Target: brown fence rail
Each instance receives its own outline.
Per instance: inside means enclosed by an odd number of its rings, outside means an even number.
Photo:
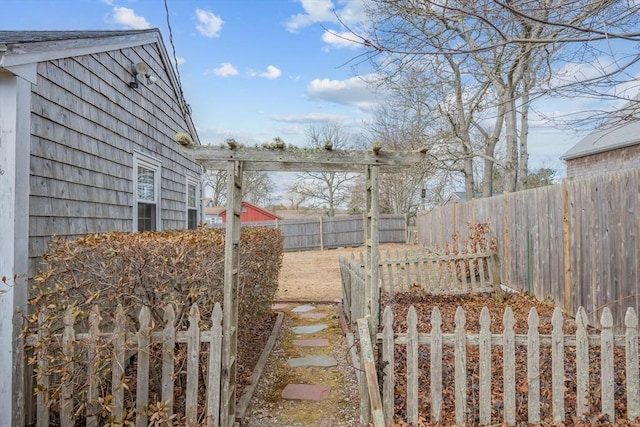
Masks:
[[[530,310],[527,334],[515,334],[514,329],[514,316],[510,308],[506,308],[503,318],[503,334],[490,333],[490,314],[486,307],[480,312],[480,333],[470,334],[465,330],[466,318],[464,310],[459,307],[455,315],[455,333],[442,333],[442,315],[436,306],[431,313],[431,333],[417,333],[418,316],[414,307],[410,307],[407,317],[407,331],[393,331],[393,314],[389,306],[383,314],[383,332],[377,335],[382,351],[380,363],[383,374],[381,404],[386,424],[390,424],[398,413],[406,413],[406,423],[417,426],[419,418],[439,424],[443,419],[443,390],[454,388],[455,410],[454,416],[456,426],[470,423],[468,400],[470,393],[477,396],[474,409],[479,425],[489,425],[496,422],[512,425],[523,423],[539,424],[546,419],[562,425],[566,416],[565,400],[572,393],[577,419],[594,412],[589,399],[594,396],[600,407],[596,410],[612,424],[616,419],[616,410],[622,402],[627,406],[621,417],[635,423],[640,415],[638,348],[638,318],[635,310],[629,307],[625,316],[625,331],[623,335],[614,335],[612,313],[607,307],[602,312],[600,334],[588,334],[586,311],[582,308],[577,309],[576,334],[565,334],[562,311],[556,307],[552,318],[553,330],[549,336],[538,333],[539,317],[534,307]],[[361,391],[375,398],[365,402],[370,406],[363,407],[361,419],[366,423],[373,421],[376,426],[382,424],[372,418],[381,410],[375,395],[377,377],[367,370],[365,375],[361,375]],[[468,375],[467,349],[475,347],[479,355],[477,383]],[[541,351],[551,352],[551,382],[541,380]],[[419,387],[428,389],[430,414],[420,414],[418,408]],[[404,346],[406,350],[406,372],[394,372],[397,346]],[[366,343],[369,339],[368,318],[358,320],[360,339]],[[491,395],[499,389],[502,420],[491,419],[496,402]],[[527,372],[516,372],[516,355],[525,353]],[[453,352],[454,372],[443,372],[444,356]],[[616,370],[614,350],[617,346],[624,349],[622,369]],[[502,359],[503,370],[501,377],[492,376],[492,366],[497,356]],[[590,371],[590,357],[596,353],[600,358],[599,370]],[[406,376],[406,390],[397,391],[396,376]],[[419,372],[428,366],[430,383],[421,385],[419,379],[426,377]],[[570,358],[575,362],[575,371],[568,374],[564,363]],[[570,391],[565,387],[568,376],[575,378],[575,391]],[[516,407],[526,407],[525,419],[518,419]],[[361,354],[361,361],[373,360],[373,354]],[[405,403],[402,410],[396,412],[394,404],[399,401]],[[361,352],[370,352],[366,345],[361,347]],[[497,348],[501,352],[492,354],[492,350]],[[546,401],[541,396],[552,397]]]
[[[404,292],[416,287],[429,294],[464,294],[472,292],[489,292],[500,291],[500,271],[497,253],[491,251],[477,252],[475,248],[468,247],[462,252],[457,246],[453,254],[445,254],[429,253],[425,250],[420,251],[388,252],[379,255],[379,291],[392,295]],[[355,320],[365,316],[364,290],[366,279],[364,255],[361,253],[358,260],[353,253],[351,258],[339,257],[345,312],[350,321],[355,322]]]
[[[597,323],[604,307],[611,307],[615,326],[623,326],[626,307],[640,308],[640,222],[637,217],[640,210],[640,168],[629,172],[614,173],[578,180],[566,180],[556,185],[440,207],[428,212],[420,212],[417,219],[418,241],[427,247],[449,241],[454,233],[459,233],[461,241],[468,238],[468,223],[487,222],[496,236],[502,267],[501,275],[505,284],[513,288],[529,291],[539,299],[551,297],[568,312],[574,314],[577,307],[583,306],[590,314],[589,320],[593,324]]]
[[[135,411],[136,426],[149,426],[147,410],[149,402],[150,350],[153,345],[162,345],[161,398],[165,417],[170,418],[174,411],[175,351],[178,344],[186,345],[186,386],[184,392],[184,412],[181,416],[187,426],[199,426],[203,416],[206,416],[205,425],[219,426],[221,349],[222,331],[221,327],[222,315],[220,304],[216,303],[213,310],[211,330],[200,330],[200,314],[197,305],[193,305],[189,313],[189,328],[185,331],[176,331],[174,310],[170,304],[165,310],[165,325],[161,331],[151,331],[150,308],[144,307],[140,310],[138,331],[134,333],[125,331],[124,326],[127,322],[122,306],[118,306],[113,323],[115,329],[111,332],[100,331],[100,313],[96,305],[89,316],[89,332],[77,332],[74,326],[74,314],[72,309],[66,314],[63,334],[51,337],[60,344],[63,355],[68,355],[70,363],[87,365],[87,401],[80,404],[75,398],[71,375],[44,376],[37,380],[37,426],[50,426],[51,405],[50,394],[53,386],[60,386],[62,391],[58,400],[59,408],[59,422],[62,427],[76,425],[76,418],[85,418],[87,426],[97,426],[100,420],[96,410],[99,400],[106,403],[111,398],[110,412],[116,425],[122,425],[125,418],[125,391],[127,387],[123,382],[124,370],[130,360],[136,360],[136,391],[128,390],[136,396]],[[103,389],[99,375],[92,371],[98,365],[90,358],[99,351],[100,343],[109,343],[111,364],[111,388],[106,395],[100,393]],[[36,362],[40,372],[46,372],[48,364],[54,361],[46,346],[38,346],[36,354]],[[198,382],[202,372],[206,372],[206,399],[204,407],[206,414],[198,414]],[[38,334],[27,336],[27,345],[32,347],[49,332],[43,328]],[[200,364],[201,343],[208,343],[208,365],[205,369]],[[88,360],[71,360],[77,346],[82,346]],[[131,348],[136,356],[132,359]],[[78,413],[77,407],[85,408]],[[70,373],[74,366],[68,367]]]
[[[349,216],[301,218],[259,222],[243,223],[242,226],[252,226],[275,227],[282,231],[284,238],[284,251],[297,251],[360,246],[364,244],[364,226],[362,215],[349,215]],[[379,243],[403,243],[407,242],[406,215],[382,214],[379,221]],[[216,227],[224,227],[224,225],[216,225]]]

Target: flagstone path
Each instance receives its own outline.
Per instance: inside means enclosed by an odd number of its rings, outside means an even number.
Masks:
[[[301,304],[273,304],[273,311],[284,313],[285,317],[278,341],[267,363],[243,423],[246,426],[300,427],[305,426],[317,427],[356,426],[358,422],[358,410],[359,400],[355,373],[348,356],[348,351],[336,311],[336,304]]]

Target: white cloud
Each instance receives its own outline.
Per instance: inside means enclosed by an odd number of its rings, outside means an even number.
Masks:
[[[281,76],[281,71],[276,67],[272,65],[269,65],[266,71],[262,72],[258,72],[250,69],[247,73],[248,78],[249,77],[261,77],[269,79],[275,79]]]
[[[150,24],[144,17],[136,15],[133,9],[122,7],[117,7],[117,6],[113,8],[113,17],[116,22],[123,25],[127,28],[136,29],[146,29],[150,28]]]
[[[177,65],[181,65],[185,63],[186,61],[186,59],[184,57],[178,56],[176,57],[175,58],[175,62]]]
[[[322,36],[322,40],[326,43],[334,47],[339,48],[348,48],[355,49],[361,47],[363,41],[350,32],[343,32],[325,31]]]
[[[226,77],[238,75],[238,70],[230,63],[226,62],[224,63],[220,63],[222,64],[218,67],[212,70],[212,73],[217,76],[222,77]]]
[[[276,67],[272,65],[269,65],[266,71],[262,73],[259,74],[260,77],[263,77],[269,79],[275,79],[281,76],[281,71]]]
[[[332,0],[300,0],[301,5],[304,10],[304,13],[296,14],[291,16],[285,25],[288,31],[292,32],[296,32],[303,28],[318,22],[337,22],[336,18],[333,12],[334,8]]]
[[[271,115],[270,118],[275,121],[279,122],[294,123],[301,123],[305,124],[312,123],[320,123],[329,122],[344,121],[349,119],[349,117],[344,115],[327,113],[307,113],[309,114],[289,115]]]
[[[209,11],[198,9],[196,9],[196,16],[199,23],[196,27],[199,33],[206,37],[213,38],[217,38],[224,22],[221,18]]]
[[[367,81],[375,78],[374,74],[364,76],[354,77],[344,80],[315,79],[307,86],[307,94],[313,98],[348,106],[356,106],[364,111],[370,112],[380,102],[380,96],[371,89]]]

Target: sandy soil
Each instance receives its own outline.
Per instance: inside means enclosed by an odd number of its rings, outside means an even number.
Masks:
[[[278,292],[276,296],[276,300],[319,301],[331,301],[341,298],[342,294],[340,272],[338,260],[339,256],[350,257],[353,252],[358,257],[360,253],[364,253],[366,247],[355,247],[353,248],[331,249],[320,251],[285,252],[280,276]],[[387,250],[393,251],[406,248],[410,250],[420,248],[418,245],[385,244],[380,246],[380,250],[383,254]]]

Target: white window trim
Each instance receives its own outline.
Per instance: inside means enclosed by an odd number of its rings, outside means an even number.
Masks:
[[[154,173],[157,178],[154,182],[154,197],[156,205],[156,231],[160,231],[162,229],[161,216],[161,202],[160,198],[161,178],[161,161],[157,159],[137,151],[135,151],[133,155],[133,170],[132,174],[133,194],[133,231],[138,232],[138,211],[137,207],[138,201],[138,181],[137,172],[139,166],[154,170]]]
[[[200,212],[201,212],[200,193],[200,181],[195,175],[191,174],[186,174],[185,197],[185,229],[188,229],[189,221],[189,209],[191,208],[189,205],[189,185],[194,185],[196,189],[195,199],[195,203],[196,215],[198,220],[198,224],[202,222]]]

